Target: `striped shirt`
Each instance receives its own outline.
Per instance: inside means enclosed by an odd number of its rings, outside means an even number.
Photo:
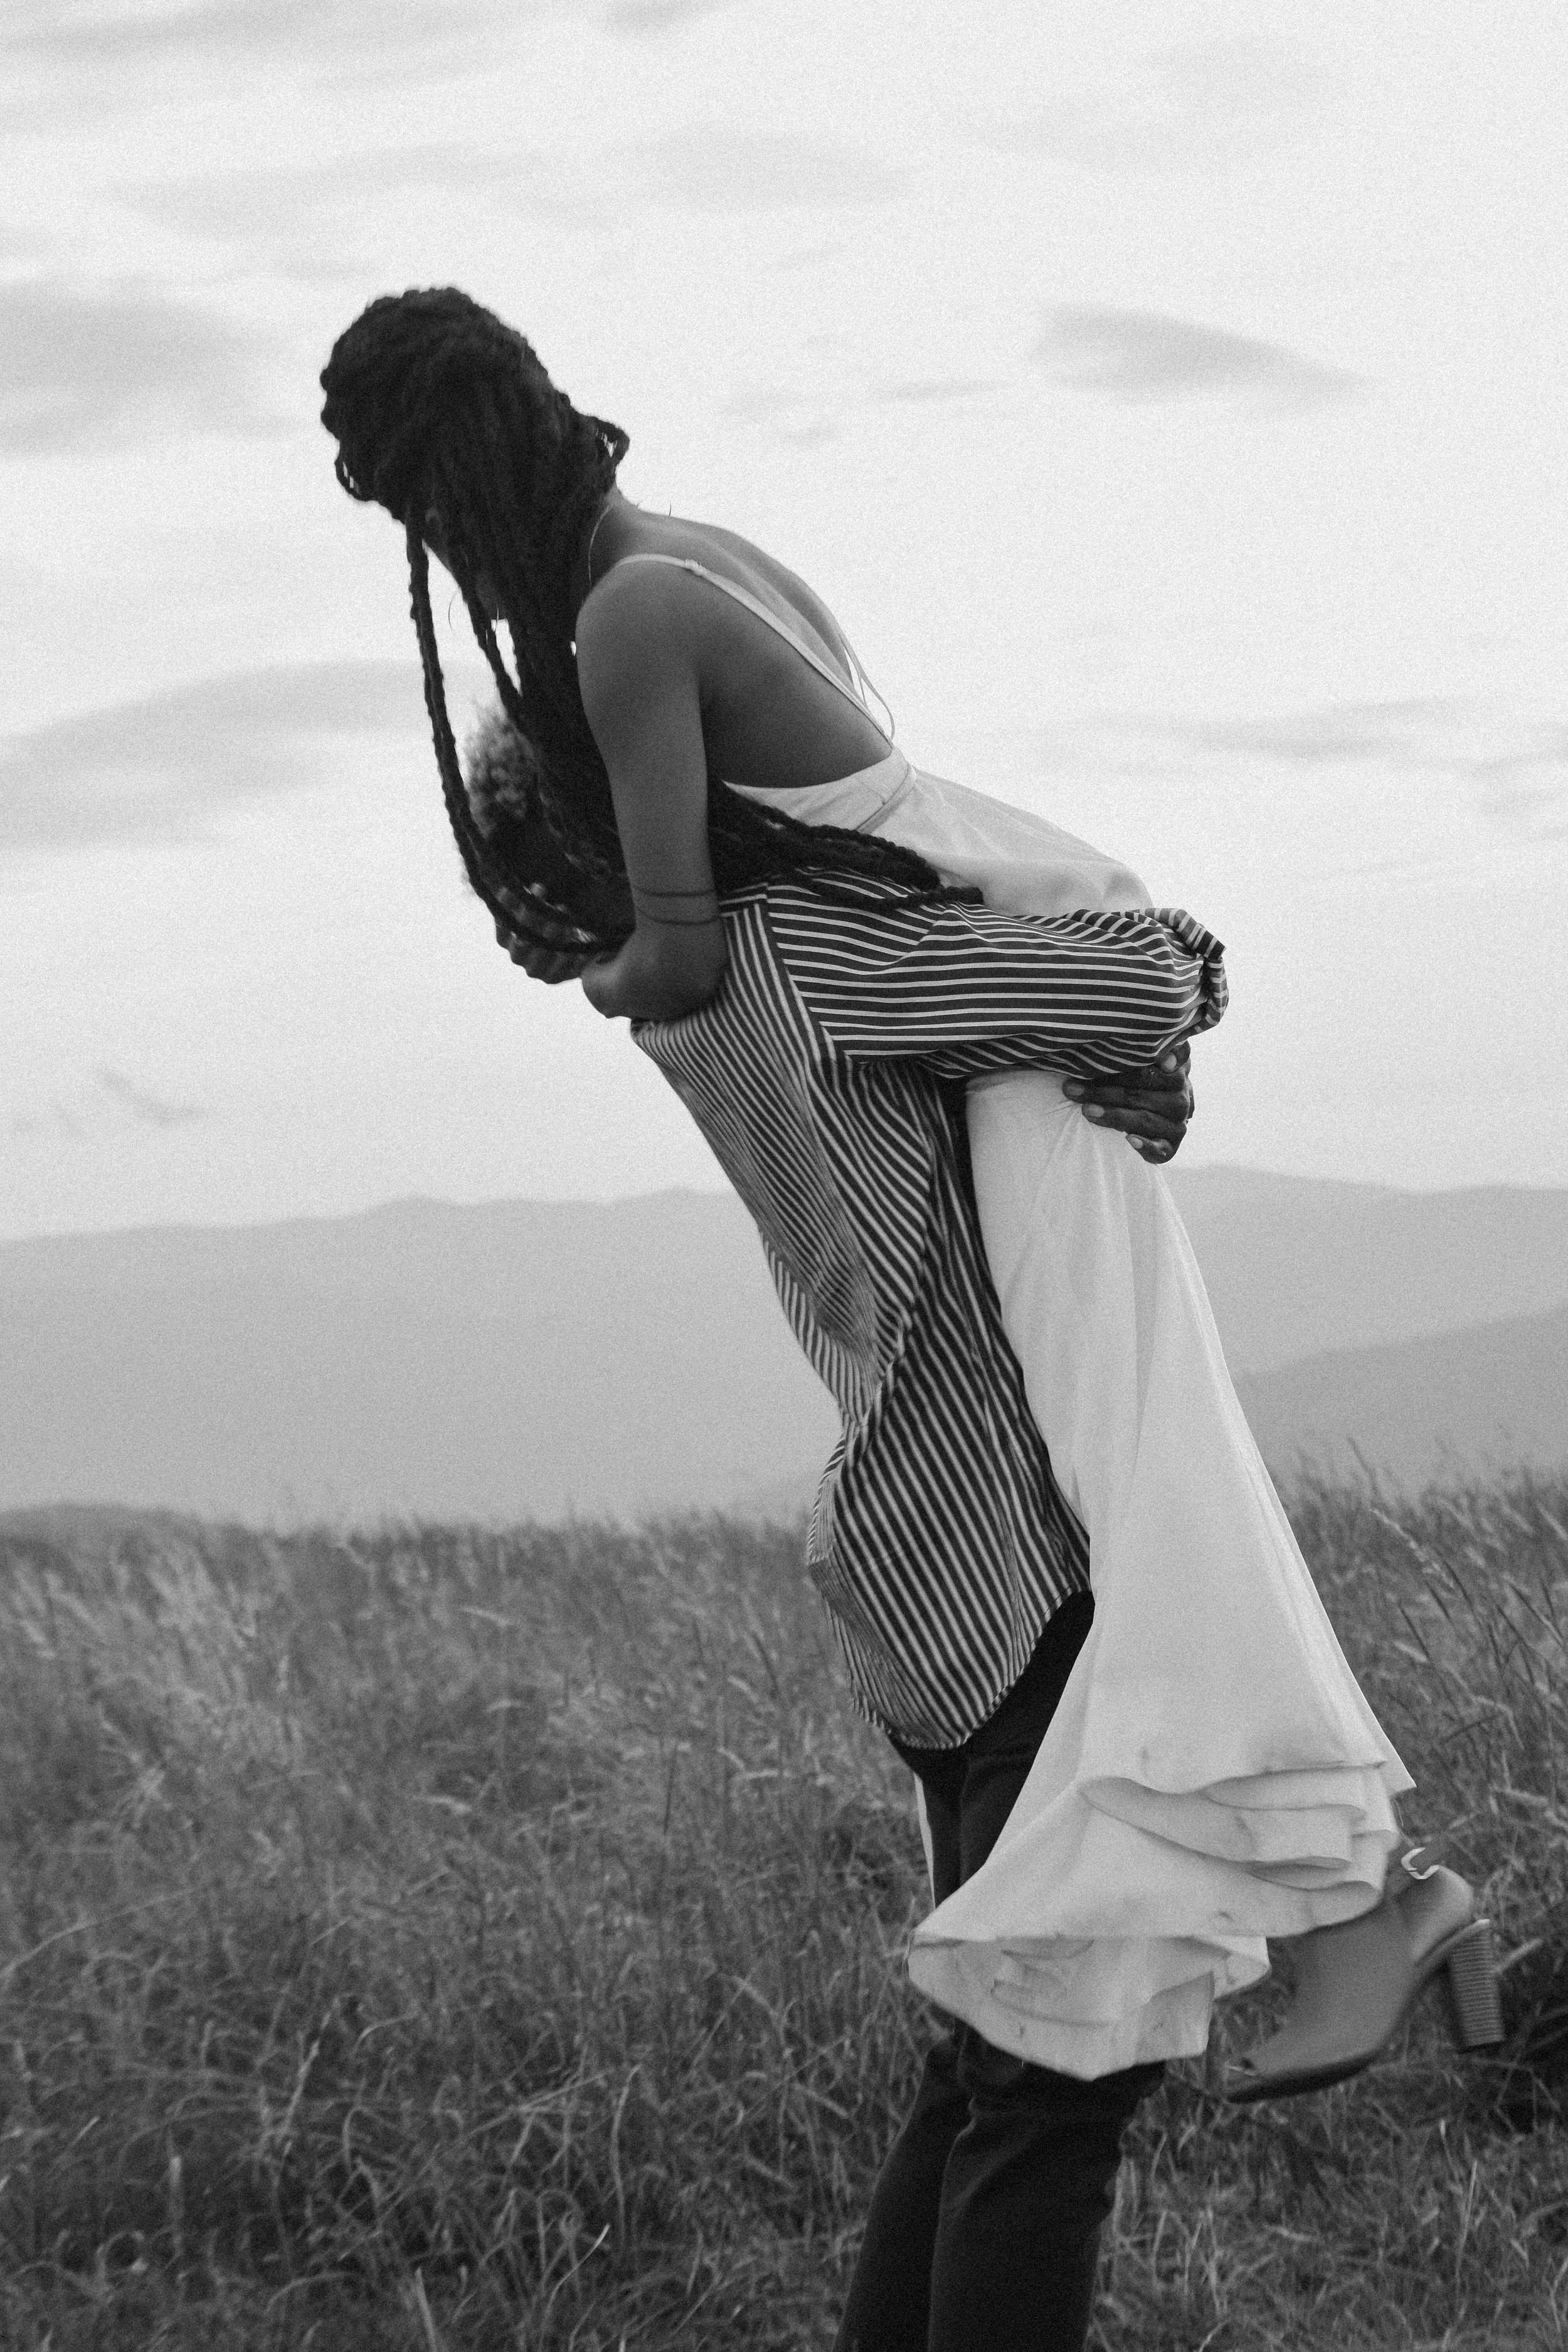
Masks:
[[[730,966],[712,1003],[679,1021],[634,1023],[633,1034],[682,1097],[756,1223],[791,1327],[839,1407],[843,1432],[825,1471],[808,1528],[807,1561],[841,1645],[858,1706],[872,1722],[919,1746],[954,1746],[986,1720],[1020,1673],[1055,1608],[1088,1582],[1087,1538],[1057,1489],[990,1282],[967,1181],[962,1085],[982,1072],[1037,1065],[1093,1076],[1142,1064],[1219,1018],[1226,1000],[1221,948],[1188,915],[1176,911],[1016,917],[874,877],[834,874],[830,882],[793,877],[748,887],[724,901]]]

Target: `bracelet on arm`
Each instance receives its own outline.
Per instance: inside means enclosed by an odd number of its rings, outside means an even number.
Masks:
[[[716,894],[712,889],[678,890],[643,890],[633,885],[631,893],[639,919],[662,927],[694,928],[710,928],[723,921],[716,902]],[[657,913],[644,904],[649,898],[662,900],[714,900],[710,913],[702,914]]]

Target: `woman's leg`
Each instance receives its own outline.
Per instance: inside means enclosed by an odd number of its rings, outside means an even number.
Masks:
[[[1016,1860],[1017,1914],[984,1898],[957,1906],[964,1919],[984,1913],[1004,1937],[1048,1936],[1058,1917],[1086,1918],[1097,1885],[1119,1884],[1118,1937],[1148,1965],[1131,1972],[1154,1998],[1199,1940],[1211,1944],[1214,1990],[1230,1993],[1264,1972],[1263,1939],[1344,1920],[1374,1901],[1397,1831],[1391,1799],[1411,1781],[1356,1684],[1238,1405],[1194,1255],[1163,1181],[1116,1136],[1097,1132],[1066,1105],[1049,1076],[1026,1073],[971,1088],[966,1109],[979,1221],[1005,1325],[1059,1486],[1089,1534],[1095,1602],[1094,1664],[1070,1746],[1061,1715],[1031,1796],[1041,1834]],[[1148,1874],[1129,1885],[1119,1856],[1148,1858]],[[1067,1785],[1082,1804],[1053,1804]]]

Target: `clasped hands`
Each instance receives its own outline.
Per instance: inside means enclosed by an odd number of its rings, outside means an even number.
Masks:
[[[1196,1106],[1190,1073],[1191,1045],[1184,1041],[1166,1052],[1157,1063],[1096,1079],[1067,1078],[1062,1090],[1092,1123],[1127,1134],[1133,1149],[1148,1162],[1159,1166],[1173,1158],[1182,1143]]]
[[[1196,1107],[1190,1075],[1191,1045],[1185,1041],[1167,1051],[1156,1063],[1095,1079],[1068,1077],[1062,1089],[1092,1123],[1127,1135],[1133,1149],[1151,1165],[1168,1162],[1179,1150]],[[614,1018],[618,1009],[594,982],[595,967],[607,962],[598,950],[574,943],[552,947],[521,937],[498,919],[495,934],[516,965],[531,976],[552,986],[580,976],[595,1008]]]

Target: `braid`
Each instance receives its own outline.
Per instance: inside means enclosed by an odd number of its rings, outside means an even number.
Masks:
[[[593,886],[626,880],[608,774],[586,719],[575,673],[572,566],[584,525],[611,488],[629,439],[619,426],[579,411],[553,384],[527,341],[457,289],[433,289],[379,298],[340,337],[322,373],[324,425],[337,438],[336,478],[353,498],[382,503],[405,525],[413,610],[445,805],[470,883],[490,912],[542,944],[604,936],[583,919],[582,900]],[[526,748],[530,850],[524,863],[518,828],[504,827],[489,840],[476,824],[450,724],[430,607],[423,520],[430,509],[438,516],[449,561],[507,719]],[[941,887],[938,876],[916,853],[873,836],[805,824],[738,794],[714,778],[709,787],[709,837],[718,891],[790,875],[830,890],[833,872],[878,877],[925,894]],[[515,677],[476,590],[481,575],[493,585],[511,642]]]
[[[471,886],[487,908],[512,933],[545,947],[562,947],[591,937],[574,922],[568,909],[547,907],[544,892],[525,875],[503,874],[482,835],[463,778],[447,706],[428,591],[428,557],[422,537],[412,520],[407,527],[413,613],[421,655],[427,711],[431,720],[445,805]]]

